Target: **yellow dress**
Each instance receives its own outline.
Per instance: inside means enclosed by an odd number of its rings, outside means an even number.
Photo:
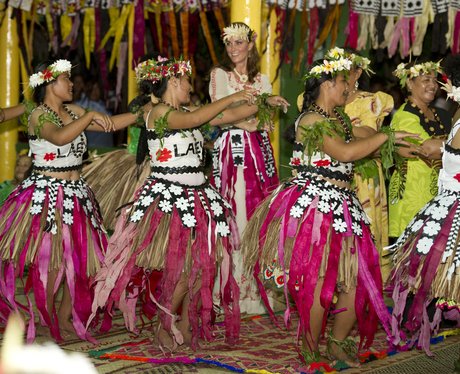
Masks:
[[[399,237],[412,219],[419,211],[427,203],[437,194],[437,184],[439,171],[441,164],[441,160],[432,160],[429,164],[418,158],[407,159],[404,167],[401,171],[395,170],[390,180],[389,186],[390,196],[390,205],[389,210],[390,222],[389,233],[391,237]],[[427,121],[419,109],[409,102],[402,105],[394,115],[392,120],[391,127],[396,131],[407,131],[420,136],[422,142],[432,138],[445,139],[451,128],[451,119],[450,114],[439,108],[435,108],[435,112],[439,120],[433,121]],[[403,193],[399,192],[401,183],[403,183]]]
[[[355,183],[355,192],[369,219],[372,233],[374,237],[376,246],[381,257],[382,275],[385,280],[389,270],[382,260],[382,253],[383,247],[388,246],[388,211],[387,196],[384,176],[380,160],[374,159],[378,169],[378,178],[363,179],[359,174],[355,173],[354,179]],[[389,95],[380,91],[375,93],[363,92],[358,93],[357,97],[350,103],[345,106],[345,111],[350,119],[359,118],[361,122],[358,126],[367,126],[377,131],[380,130],[384,117],[390,113],[394,106],[393,98]]]

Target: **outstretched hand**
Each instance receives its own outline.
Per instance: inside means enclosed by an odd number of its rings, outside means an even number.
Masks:
[[[105,131],[106,132],[110,132],[115,130],[115,124],[112,119],[109,115],[97,112],[93,112],[94,114],[93,119],[93,123],[102,127]]]
[[[274,95],[276,96],[271,96],[266,99],[268,100],[266,100],[269,105],[273,107],[281,107],[284,113],[287,113],[288,108],[290,105],[288,101],[283,97],[278,95]]]
[[[240,91],[233,94],[234,102],[246,101],[248,105],[253,105],[255,102],[255,90],[251,89],[247,89]]]
[[[411,133],[403,131],[395,131],[394,136],[395,134],[395,143],[400,146],[405,148],[404,150],[400,148],[399,153],[405,157],[409,158],[416,157],[424,157],[426,156],[425,152],[419,143],[422,140],[418,134]]]

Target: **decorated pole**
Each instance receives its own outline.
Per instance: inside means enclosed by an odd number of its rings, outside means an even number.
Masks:
[[[276,27],[277,19],[275,11],[270,12],[268,35],[266,41],[266,46],[261,47],[266,49],[261,59],[261,71],[268,76],[273,88],[272,93],[276,95],[280,95],[280,81],[279,74],[275,81],[277,67],[279,66],[280,60],[279,54],[275,46],[275,42],[279,35],[277,35]],[[275,119],[275,126],[274,130],[271,134],[271,140],[274,152],[274,156],[279,170],[280,134],[279,117],[275,118]],[[263,10],[264,20],[268,15],[268,6],[264,3]]]
[[[230,14],[231,22],[243,22],[247,24],[250,28],[256,31],[258,35],[260,35],[261,25],[261,20],[262,0],[231,0],[231,9]],[[260,38],[257,38],[256,42],[258,50],[260,51]]]
[[[0,60],[0,108],[9,107],[18,104],[20,88],[19,85],[19,67],[20,67],[16,19],[12,17],[12,8],[8,7],[4,12],[2,22],[0,28],[0,46],[3,56]],[[0,182],[11,179],[13,179],[16,159],[16,144],[18,140],[17,118],[0,124]]]

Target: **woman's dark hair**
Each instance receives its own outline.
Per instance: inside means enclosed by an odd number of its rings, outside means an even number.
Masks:
[[[249,42],[253,42],[253,48],[249,51],[248,56],[247,64],[248,76],[248,82],[253,83],[255,78],[260,70],[260,58],[255,42],[254,35],[254,31],[250,29],[248,25],[242,22],[233,22],[228,26],[244,26],[249,30],[248,35]],[[226,51],[224,51],[221,61],[222,62],[216,66],[219,67],[226,71],[232,71],[235,67],[234,63],[231,60]]]
[[[308,110],[312,103],[314,103],[319,96],[321,84],[326,81],[335,79],[334,75],[322,73],[319,77],[310,77],[305,80],[305,86],[303,96],[303,101],[302,105],[301,112],[302,113]],[[293,124],[286,129],[284,133],[284,137],[289,143],[293,144],[295,140],[295,125]],[[315,66],[324,64],[324,59],[320,59],[322,60],[317,60],[310,66],[309,70]]]
[[[451,55],[453,54],[449,55],[443,60],[442,64],[443,70],[447,76],[451,81],[453,86],[460,87],[460,55]]]
[[[46,89],[46,88],[50,83],[54,82],[54,80],[50,82],[45,82],[37,87],[34,88],[33,92],[33,96],[34,102],[38,104],[42,103],[45,97]],[[37,73],[43,71],[55,61],[46,61],[39,63],[34,69],[34,73]]]
[[[322,73],[319,77],[310,77],[305,80],[305,87],[303,97],[304,98],[301,112],[305,112],[318,97],[320,92],[320,87],[322,83],[329,80],[332,81],[336,78],[331,74]],[[322,60],[317,60],[311,65],[309,69],[324,63],[324,60],[320,59]]]

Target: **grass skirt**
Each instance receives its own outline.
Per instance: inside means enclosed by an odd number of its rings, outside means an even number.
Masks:
[[[412,220],[394,246],[396,251],[394,255],[395,265],[389,281],[389,288],[393,290],[393,298],[395,306],[393,312],[393,327],[394,331],[404,330],[410,333],[411,345],[416,345],[430,354],[429,348],[431,335],[436,334],[443,317],[459,322],[460,280],[460,192],[445,190],[426,204],[422,209]],[[436,312],[431,322],[427,313],[427,306],[438,299]],[[406,307],[406,302],[409,295],[413,295],[413,301],[410,306]]]
[[[84,178],[91,187],[99,203],[103,218],[105,227],[111,230],[115,227],[116,220],[119,215],[122,206],[132,201],[134,193],[142,184],[149,174],[150,170],[149,162],[145,161],[142,165],[136,165],[136,156],[130,153],[125,149],[105,153],[99,156],[89,163],[84,166],[82,174]]]
[[[49,271],[58,271],[54,290],[55,295],[63,278],[69,288],[72,300],[72,317],[74,328],[80,338],[91,340],[90,336],[86,333],[85,326],[91,311],[93,293],[90,288],[91,280],[99,269],[107,243],[97,203],[91,190],[83,179],[74,181],[57,179],[34,173],[11,193],[0,210],[0,253],[2,261],[0,277],[0,318],[5,323],[12,311],[21,311],[29,317],[27,336],[28,342],[35,338],[35,306],[37,309],[41,324],[49,327],[54,338],[61,341],[56,309],[47,310],[46,293]],[[25,300],[19,301],[16,288],[18,279],[24,287]],[[34,300],[30,296],[33,292]]]
[[[356,297],[355,302],[358,325],[362,346],[371,346],[379,321],[390,334],[390,316],[383,301],[381,276],[379,266],[379,257],[371,236],[366,217],[354,193],[307,174],[300,173],[298,177],[284,184],[258,207],[248,225],[244,235],[242,249],[244,254],[247,271],[254,274],[266,306],[271,312],[266,295],[267,282],[262,282],[264,276],[272,279],[287,285],[284,289],[287,307],[284,321],[288,323],[290,312],[289,295],[294,300],[300,319],[300,333],[310,333],[310,313],[314,300],[314,292],[318,279],[322,278],[321,304],[325,309],[323,324],[324,329],[328,312],[331,307],[333,296],[338,285],[344,293],[356,286]]]
[[[136,193],[134,206],[123,210],[122,216],[118,219],[114,235],[111,237],[103,268],[97,277],[95,301],[93,305],[93,315],[95,316],[99,308],[106,308],[102,329],[110,328],[111,314],[115,305],[123,311],[126,327],[131,331],[136,331],[136,305],[139,299],[142,301],[142,310],[152,311],[152,307],[157,307],[162,325],[180,341],[181,336],[174,324],[176,317],[169,312],[171,307],[174,290],[183,272],[188,276],[190,292],[196,282],[201,281],[200,290],[191,293],[189,316],[192,329],[192,347],[198,347],[198,337],[212,338],[211,316],[213,307],[212,290],[217,270],[220,266],[220,299],[225,314],[226,338],[229,343],[235,343],[239,334],[239,291],[232,274],[231,253],[238,244],[238,232],[229,206],[215,190],[207,184],[191,187],[149,177]],[[152,271],[162,271],[158,295],[152,286],[151,279]]]

